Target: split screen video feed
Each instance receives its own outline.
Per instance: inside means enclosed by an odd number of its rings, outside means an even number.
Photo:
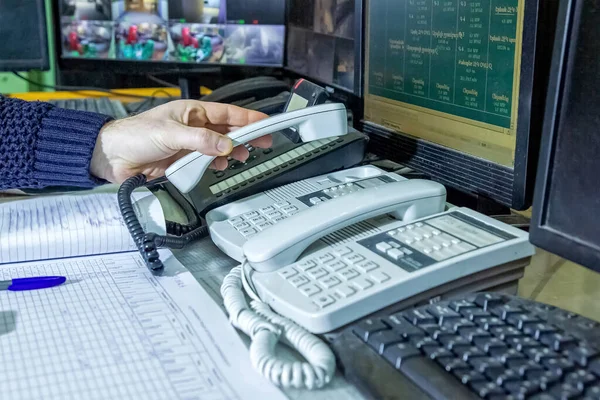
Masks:
[[[109,59],[139,61],[264,65],[269,66],[279,66],[283,65],[285,30],[285,2],[280,0],[66,0],[61,0],[60,10],[61,14],[62,49],[63,57]]]

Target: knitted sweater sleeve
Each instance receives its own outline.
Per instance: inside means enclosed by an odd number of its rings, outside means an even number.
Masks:
[[[44,102],[29,102],[0,96],[0,190],[13,189],[41,189],[55,187],[91,187],[104,183],[91,175],[89,171],[91,159],[98,133],[104,124],[110,120],[109,116],[87,112],[61,109]]]

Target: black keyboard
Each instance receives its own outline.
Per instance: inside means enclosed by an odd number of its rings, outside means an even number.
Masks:
[[[97,98],[74,99],[58,100],[53,100],[48,102],[61,108],[99,113],[110,116],[116,119],[126,117],[128,113],[123,104],[119,101],[105,97],[101,97]]]
[[[346,377],[372,399],[479,399],[600,399],[600,324],[586,318],[551,306],[498,293],[479,293],[455,299],[361,320],[346,329],[333,342],[333,348]]]

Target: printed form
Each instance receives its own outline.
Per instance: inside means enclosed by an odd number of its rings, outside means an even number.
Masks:
[[[194,278],[169,251],[161,251],[161,257],[165,262],[165,273],[158,277],[150,273],[137,252],[14,264],[0,266],[0,280],[37,275],[64,275],[69,279],[65,284],[49,289],[25,292],[0,292],[0,375],[2,382],[2,398],[14,400],[33,399],[193,399],[220,400],[249,399],[286,399],[282,392],[253,370],[249,360],[248,351],[220,308]]]

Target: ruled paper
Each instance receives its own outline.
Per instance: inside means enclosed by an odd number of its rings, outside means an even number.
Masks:
[[[84,194],[34,197],[0,204],[0,264],[8,263],[121,252],[133,250],[136,248],[121,216],[116,193],[90,193]],[[134,192],[133,199],[136,212],[145,231],[164,234],[165,230],[164,218],[160,204],[157,198],[147,190]]]

